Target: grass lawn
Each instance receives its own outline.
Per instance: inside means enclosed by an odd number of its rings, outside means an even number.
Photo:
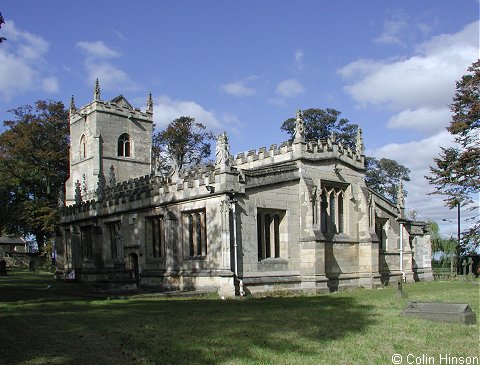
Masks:
[[[451,323],[440,323],[398,316],[408,301],[427,301],[466,302],[472,306],[480,322],[480,281],[467,282],[457,281],[408,284],[403,286],[409,298],[397,299],[394,287],[375,290],[360,290],[353,292],[314,296],[276,297],[235,300],[221,300],[213,297],[195,298],[170,298],[153,294],[110,298],[89,292],[89,287],[78,283],[70,284],[53,281],[50,273],[15,271],[0,279],[0,364],[276,364],[392,364],[392,354],[403,355],[403,364],[407,364],[407,357],[415,365],[415,357],[432,356],[436,364],[441,364],[439,354],[467,358],[480,356],[480,325],[466,325]]]

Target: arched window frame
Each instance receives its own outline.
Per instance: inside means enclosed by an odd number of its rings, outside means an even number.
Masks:
[[[132,157],[132,152],[133,148],[131,138],[129,134],[128,133],[124,133],[119,136],[117,144],[117,156],[120,157]]]
[[[337,233],[345,233],[345,213],[344,215],[345,208],[344,204],[345,200],[345,196],[343,191],[340,190],[337,195]]]
[[[347,206],[348,202],[347,196],[346,187],[340,187],[336,186],[334,187],[324,186],[321,191],[320,200],[320,219],[321,231],[324,233],[336,234],[343,233],[347,233],[348,228],[347,219],[348,218],[346,212],[348,212]]]
[[[87,143],[85,134],[82,134],[80,138],[80,159],[86,159],[87,155]]]
[[[184,232],[184,240],[185,258],[189,259],[204,258],[207,256],[207,236],[206,213],[205,209],[188,212],[183,212]]]

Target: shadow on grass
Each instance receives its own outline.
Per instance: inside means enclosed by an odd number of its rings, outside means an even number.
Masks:
[[[329,296],[269,298],[238,300],[146,298],[136,297],[120,300],[87,300],[74,297],[58,299],[53,292],[43,292],[43,299],[36,296],[27,305],[17,305],[10,301],[5,311],[0,311],[0,340],[8,351],[0,349],[0,357],[10,363],[18,364],[37,363],[79,364],[83,363],[102,364],[127,363],[150,364],[216,364],[229,362],[256,363],[274,363],[273,358],[279,359],[315,356],[324,344],[339,338],[363,331],[375,322],[372,305],[359,305],[354,298]],[[26,343],[32,346],[25,348]]]

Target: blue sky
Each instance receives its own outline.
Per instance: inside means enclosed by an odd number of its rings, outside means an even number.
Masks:
[[[181,115],[191,115],[217,133],[226,129],[229,136],[232,152],[236,153],[284,141],[288,137],[280,129],[281,122],[294,115],[297,109],[332,107],[342,112],[342,116],[360,125],[363,130],[368,155],[395,159],[412,170],[412,180],[408,185],[407,209],[416,209],[422,219],[454,219],[455,213],[444,208],[440,198],[425,195],[431,190],[423,177],[440,147],[451,145],[451,139],[445,129],[449,122],[449,106],[455,89],[455,82],[479,56],[479,0],[333,1],[129,1],[63,1],[3,0],[0,9],[7,22],[0,31],[8,40],[0,45],[0,119],[5,120],[11,117],[7,110],[42,99],[62,100],[68,105],[70,96],[74,94],[78,106],[91,102],[94,79],[99,78],[103,99],[108,100],[122,93],[137,107],[145,108],[146,97],[151,90],[155,104],[154,118],[159,128]],[[441,226],[449,234],[449,224]]]

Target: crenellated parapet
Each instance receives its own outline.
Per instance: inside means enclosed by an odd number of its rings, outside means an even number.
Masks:
[[[237,191],[242,190],[241,186],[243,182],[241,175],[237,170],[232,168],[227,171],[222,171],[213,165],[200,165],[193,168],[184,170],[164,176],[148,175],[117,183],[113,186],[105,186],[101,193],[89,191],[85,196],[80,196],[75,204],[62,208],[62,216],[67,220],[71,219],[79,214],[85,214],[90,217],[100,214],[102,210],[115,211],[128,210],[130,205],[145,206],[174,203],[180,201],[206,197],[213,192],[221,193],[233,190]]]
[[[115,101],[118,97],[109,101],[95,100],[79,109],[70,109],[70,124],[73,124],[83,119],[87,116],[95,112],[101,112],[113,114],[133,120],[140,120],[149,122],[153,122],[153,114],[148,110],[144,112],[139,108],[133,108],[129,103],[116,103]]]
[[[227,134],[224,132],[218,136],[215,157],[215,161],[211,164],[197,166],[179,171],[174,168],[168,175],[146,175],[122,181],[113,165],[105,165],[94,177],[95,181],[88,190],[85,183],[78,182],[73,210],[66,210],[67,214],[72,211],[86,209],[85,204],[91,208],[95,205],[112,206],[149,199],[155,204],[162,202],[167,204],[169,200],[174,201],[181,199],[194,199],[214,191],[218,192],[223,191],[238,190],[242,184],[245,185],[245,173],[249,170],[261,169],[301,161],[312,163],[324,161],[328,161],[336,165],[341,164],[362,172],[365,168],[365,161],[363,141],[361,130],[357,135],[355,150],[336,140],[335,135],[325,139],[305,141],[303,137],[302,115],[299,111],[297,118],[296,140],[283,142],[279,145],[273,144],[268,148],[262,147],[232,156],[230,150]],[[120,96],[108,102],[101,101],[98,95],[91,104],[77,110],[73,105],[70,109],[73,116],[73,123],[87,113],[94,110],[111,110],[138,118],[151,119],[153,104],[150,95],[147,101],[147,112],[132,108],[126,99]]]
[[[252,150],[237,154],[233,160],[233,166],[237,168],[244,169],[257,168],[273,164],[296,160],[328,160],[337,159],[357,169],[364,169],[365,157],[363,154],[359,154],[359,150],[353,150],[349,147],[344,145],[340,142],[336,142],[334,137],[325,139],[303,142],[284,142],[278,146],[274,144],[268,148],[262,147],[257,150]]]
[[[134,108],[126,99],[122,94],[109,101],[105,101],[101,99],[100,84],[98,79],[96,79],[94,87],[93,98],[92,102],[78,109],[76,109],[73,95],[71,99],[69,113],[70,111],[70,124],[73,124],[95,112],[101,112],[113,114],[133,120],[135,119],[140,120],[153,122],[153,101],[151,93],[148,95],[146,110],[144,113],[140,108]]]

